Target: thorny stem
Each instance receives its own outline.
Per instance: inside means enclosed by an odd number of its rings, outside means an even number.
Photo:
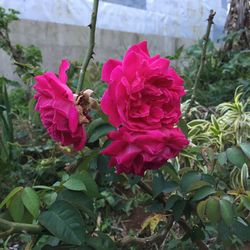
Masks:
[[[147,193],[152,196],[153,196],[153,194],[152,190],[147,184],[142,181],[136,184],[146,193]],[[182,220],[177,221],[177,222],[183,229],[187,234],[190,234],[192,231],[193,230],[189,227],[185,221],[181,219]],[[193,241],[197,246],[200,250],[208,250],[208,248],[205,243],[201,240],[193,240]],[[165,198],[163,193],[161,193],[154,199],[156,199],[160,202],[165,205],[166,203]],[[170,226],[169,231],[171,228]],[[170,215],[169,213],[168,215]]]
[[[203,44],[201,56],[200,61],[200,65],[196,74],[195,80],[191,97],[189,104],[186,110],[185,114],[186,118],[195,101],[196,96],[196,92],[198,87],[199,82],[201,73],[203,69],[206,57],[206,52],[210,34],[212,25],[213,24],[213,20],[216,13],[212,10],[210,10],[210,13],[208,19],[207,18],[208,23],[206,32],[203,38]]]
[[[88,65],[91,59],[92,58],[93,58],[95,42],[95,34],[97,17],[99,0],[94,0],[93,3],[93,7],[92,11],[91,22],[89,25],[90,30],[89,41],[88,49],[83,61],[82,66],[80,70],[80,73],[77,88],[77,93],[79,93],[82,89],[83,87],[84,79]]]

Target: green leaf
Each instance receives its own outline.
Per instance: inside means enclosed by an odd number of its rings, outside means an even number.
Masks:
[[[220,127],[216,118],[214,115],[211,115],[211,119],[212,123],[217,131],[220,131]]]
[[[155,197],[161,193],[164,187],[165,181],[165,180],[161,172],[158,172],[157,174],[153,176],[152,187],[153,196]]]
[[[209,200],[206,200],[199,202],[196,209],[197,211],[197,213],[200,218],[200,219],[204,221],[205,220],[205,216],[207,201]]]
[[[240,146],[245,155],[249,158],[247,159],[250,159],[250,143],[241,143]]]
[[[100,152],[100,150],[91,150],[91,151],[84,155],[82,160],[81,161],[78,165],[77,168],[79,171],[84,170],[86,171],[87,170],[90,168],[92,162],[95,161],[98,156]]]
[[[86,240],[87,245],[90,246],[96,250],[116,250],[117,248],[114,242],[105,234],[101,232],[97,232],[98,236],[99,237],[88,237]]]
[[[37,186],[32,186],[33,189],[38,189],[49,190],[53,191],[54,189],[55,188],[43,185],[35,185]]]
[[[96,128],[90,136],[88,140],[89,143],[92,143],[96,141],[100,138],[104,136],[109,132],[113,130],[115,130],[115,128],[109,124],[104,124]]]
[[[13,189],[6,197],[1,203],[0,205],[0,209],[14,196],[16,196],[14,195],[23,189],[23,187],[17,187]]]
[[[229,201],[223,199],[221,200],[220,201],[220,206],[221,216],[224,221],[226,225],[230,226],[232,224],[234,215],[232,205]]]
[[[228,148],[226,151],[227,157],[230,162],[236,166],[240,168],[241,168],[246,161],[246,158],[242,151],[237,147],[231,147],[233,148]]]
[[[10,203],[8,207],[9,213],[10,211],[11,216],[15,222],[22,222],[23,217],[24,213],[24,206],[22,202],[21,195],[21,193],[17,193],[13,198]]]
[[[213,187],[209,186],[204,186],[197,190],[192,200],[194,201],[201,200],[214,193],[215,193],[215,189]]]
[[[191,186],[196,182],[200,180],[201,180],[201,174],[198,173],[193,171],[190,171],[183,175],[183,176],[180,182],[180,187],[183,193],[189,192],[188,191],[190,187]]]
[[[26,208],[24,208],[24,212],[22,220],[23,223],[33,224],[32,223],[34,219],[32,215],[30,213]]]
[[[177,221],[180,219],[183,214],[186,204],[186,201],[184,200],[178,200],[174,205],[172,210],[173,210],[174,219]]]
[[[220,153],[219,153],[217,158],[220,165],[222,166],[226,164],[227,164],[227,153],[226,152],[222,152]]]
[[[8,114],[9,112],[10,114],[11,109],[9,100],[7,88],[5,83],[3,86],[3,97],[4,103]]]
[[[190,237],[192,241],[203,240],[205,239],[205,234],[203,230],[200,226],[193,226],[192,231],[190,235]],[[188,236],[187,234],[186,236]]]
[[[202,174],[201,176],[201,180],[202,180],[212,185],[213,186],[216,184],[215,177],[211,175],[207,174]]]
[[[106,122],[101,118],[99,118],[93,121],[88,125],[86,130],[87,132],[87,136],[90,137],[90,136],[96,128],[102,125],[107,124],[107,122]]]
[[[142,178],[141,176],[136,176],[132,174],[131,175],[127,175],[128,179],[128,182],[130,186],[133,186],[140,182]]]
[[[178,183],[174,181],[167,181],[166,183],[165,181],[164,188],[163,186],[162,192],[164,192],[168,193],[173,191],[177,189],[178,187]]]
[[[201,119],[195,119],[191,121],[187,124],[189,125],[187,126],[194,127],[198,125],[204,126],[204,122],[205,123],[208,121]]]
[[[210,186],[211,185],[207,182],[202,180],[199,180],[190,185],[186,192],[191,192],[196,190],[202,187],[206,186]]]
[[[57,193],[55,192],[46,192],[43,198],[44,203],[48,206],[50,206],[54,203],[57,198]]]
[[[181,117],[177,126],[182,130],[182,131],[185,135],[187,138],[188,134],[188,127],[184,119],[182,118]]]
[[[6,107],[4,105],[0,105],[0,112],[2,112],[6,110]]]
[[[219,221],[220,219],[220,207],[219,200],[218,200],[214,198],[210,198],[207,202],[206,207],[206,214],[210,222],[215,223]]]
[[[182,200],[182,197],[181,197],[177,195],[172,195],[167,199],[165,207],[166,211],[167,210],[173,209],[172,208],[178,200]]]
[[[63,186],[70,190],[77,191],[87,191],[86,186],[83,181],[78,175],[75,174],[71,176],[70,177],[64,184],[63,182]]]
[[[22,193],[22,197],[21,195],[22,201],[23,203],[26,208],[31,214],[34,218],[37,218],[40,212],[39,208],[40,206],[40,202],[39,197],[35,191],[31,188],[29,187],[25,187]]]
[[[152,189],[154,197],[155,197],[161,193],[162,192],[171,192],[177,189],[178,187],[178,183],[174,181],[166,181],[164,178],[163,174],[160,172],[158,172],[156,176],[155,174],[153,177]]]
[[[247,196],[241,196],[241,201],[245,207],[246,209],[250,210],[250,198]]]
[[[235,235],[241,239],[243,241],[249,241],[250,235],[250,228],[249,224],[245,224],[247,223],[240,218],[236,218],[238,219],[234,220],[232,227],[232,229]]]
[[[58,200],[50,207],[48,211],[41,213],[38,219],[41,224],[42,225],[55,236],[64,242],[69,244],[76,245],[80,245],[84,242],[85,234],[84,224],[83,219],[81,215],[77,209],[67,202],[62,200]]]
[[[248,178],[249,176],[248,171],[248,167],[246,163],[244,163],[241,169],[241,185],[244,190],[246,190],[248,185]]]
[[[71,204],[75,207],[85,212],[91,216],[92,217],[94,217],[94,211],[93,202],[87,195],[82,192],[72,191],[66,189],[61,192],[58,193],[57,201],[58,200],[63,200]]]
[[[79,172],[81,173],[77,173],[77,174],[81,180],[82,180],[86,187],[86,194],[90,197],[96,198],[99,197],[99,192],[98,187],[95,181],[91,175],[88,172],[84,171]]]
[[[177,173],[173,165],[169,163],[168,163],[164,166],[163,171],[164,173],[169,175],[173,180],[178,182],[179,180],[178,174]]]

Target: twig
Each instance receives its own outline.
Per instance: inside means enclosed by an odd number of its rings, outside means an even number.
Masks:
[[[168,220],[167,224],[164,228],[160,233],[156,233],[148,237],[141,238],[135,237],[127,236],[123,238],[117,242],[118,246],[125,249],[128,249],[129,246],[135,244],[133,245],[142,246],[150,246],[150,244],[157,243],[160,245],[163,242],[171,228],[174,222],[173,216],[170,216]]]
[[[33,234],[37,234],[44,230],[44,229],[42,226],[33,224],[22,223],[18,223],[9,221],[2,218],[0,218],[0,229],[6,230],[2,232],[0,232],[0,238],[3,237],[5,237],[11,234],[16,233],[27,232]]]
[[[89,25],[90,31],[89,40],[89,44],[86,56],[84,58],[80,72],[77,89],[77,93],[78,93],[82,90],[84,81],[84,79],[89,62],[91,58],[93,58],[95,42],[95,34],[97,17],[99,0],[94,0],[93,3],[93,7],[92,11],[91,22]]]
[[[182,227],[184,231],[186,231],[187,234],[191,234],[192,232],[192,230],[186,223],[183,219],[180,219],[178,222],[178,224]],[[206,244],[203,241],[195,239],[193,240],[192,240],[197,246],[200,250],[209,250],[209,249]]]
[[[203,44],[201,56],[200,61],[200,65],[199,67],[196,75],[192,93],[190,101],[185,113],[185,116],[187,116],[189,112],[195,101],[197,88],[198,88],[198,85],[200,78],[201,73],[203,69],[206,57],[206,52],[210,34],[211,29],[213,22],[214,17],[216,13],[212,10],[210,10],[210,13],[208,19],[207,18],[208,23],[206,32],[203,38]]]
[[[23,68],[34,69],[34,67],[29,64],[22,63],[15,60],[14,59],[13,64],[19,66]]]
[[[152,196],[153,196],[153,193],[151,188],[146,184],[142,181],[136,184],[145,192]],[[188,234],[190,234],[192,230],[191,229],[184,220],[180,220],[176,222],[183,228],[183,230]],[[205,243],[201,240],[194,240],[193,242],[195,243],[200,250],[208,250],[208,248]],[[166,201],[165,200],[164,195],[165,194],[161,193],[154,199],[156,199],[160,202],[165,205]],[[170,215],[170,214],[171,213],[167,214]]]

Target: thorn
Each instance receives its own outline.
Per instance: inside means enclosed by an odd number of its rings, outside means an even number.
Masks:
[[[91,29],[92,29],[92,25],[91,23],[87,26]]]

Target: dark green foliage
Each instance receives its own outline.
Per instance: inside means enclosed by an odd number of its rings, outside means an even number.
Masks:
[[[238,85],[243,85],[245,90],[244,91],[246,98],[250,90],[250,50],[236,51],[224,51],[220,48],[217,48],[213,42],[209,41],[207,49],[207,53],[204,67],[201,76],[196,100],[202,105],[207,106],[215,106],[222,102],[232,100],[234,93],[234,91]],[[187,49],[185,57],[184,57],[187,62],[182,74],[187,85],[188,90],[186,98],[190,98],[191,92],[198,66],[199,66],[202,46],[202,39],[198,43]],[[230,35],[231,39],[237,39],[238,37],[236,34],[233,38],[231,33]],[[229,37],[224,38],[229,40]]]
[[[9,42],[9,24],[14,21],[18,20],[17,14],[19,14],[19,12],[15,10],[12,9],[6,10],[4,8],[0,7],[0,44],[0,48],[2,48],[7,52],[10,54],[11,54],[11,49],[12,49]]]

